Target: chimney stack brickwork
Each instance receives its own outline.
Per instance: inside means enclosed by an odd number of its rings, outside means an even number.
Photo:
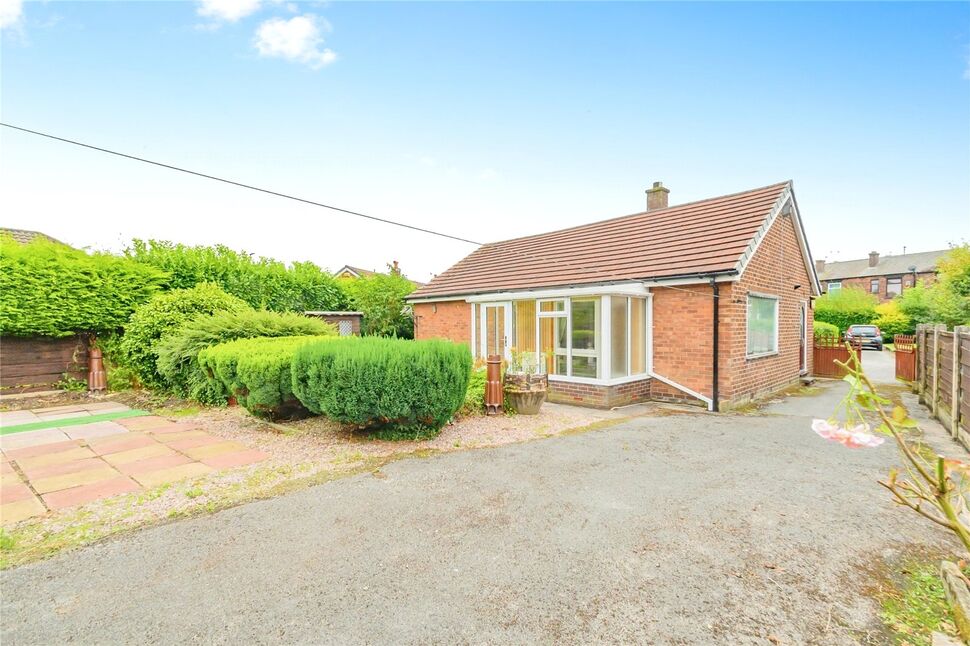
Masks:
[[[869,267],[876,267],[879,262],[879,252],[875,251],[871,251],[869,254]]]
[[[815,269],[816,273],[822,273],[824,270],[826,261],[823,259],[815,259]]]
[[[668,203],[669,189],[666,188],[658,181],[653,183],[652,188],[646,190],[647,199],[646,210],[651,211],[668,208]]]

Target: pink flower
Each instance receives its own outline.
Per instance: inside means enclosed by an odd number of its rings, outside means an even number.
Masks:
[[[840,443],[849,448],[871,448],[879,446],[884,442],[884,438],[876,436],[869,432],[869,425],[862,424],[852,427],[843,427],[838,424],[834,424],[826,420],[814,419],[811,428],[822,438]]]

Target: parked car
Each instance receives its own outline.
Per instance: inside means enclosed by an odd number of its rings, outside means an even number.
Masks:
[[[882,335],[880,329],[874,325],[850,325],[845,334],[846,341],[856,341],[860,342],[863,349],[867,347],[873,348],[881,351],[884,345]]]

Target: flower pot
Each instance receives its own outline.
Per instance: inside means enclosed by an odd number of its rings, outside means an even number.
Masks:
[[[504,390],[510,405],[518,414],[527,415],[537,415],[545,399],[548,388],[548,380],[547,375],[512,373],[506,373]]]

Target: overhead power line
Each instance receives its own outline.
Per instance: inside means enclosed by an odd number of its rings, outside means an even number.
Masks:
[[[117,151],[38,131],[7,123],[0,122],[3,127],[97,151],[132,160],[247,189],[338,212],[432,235],[479,246],[484,243],[441,232],[363,213],[252,185],[156,161]]]

